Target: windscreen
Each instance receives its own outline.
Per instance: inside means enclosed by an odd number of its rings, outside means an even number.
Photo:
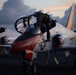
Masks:
[[[36,34],[40,34],[41,32],[39,28],[34,27],[33,23],[32,25],[28,25],[26,28],[24,33]]]
[[[26,24],[25,32],[24,33],[26,33],[26,32],[32,34],[40,34],[41,32],[39,28],[34,26],[35,23],[37,22],[36,17],[32,16],[28,19],[27,17]]]

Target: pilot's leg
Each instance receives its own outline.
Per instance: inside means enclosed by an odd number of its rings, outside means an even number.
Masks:
[[[50,26],[46,25],[47,36],[47,40],[45,41],[50,41],[50,36],[49,27]]]
[[[50,41],[50,33],[48,29],[47,32],[47,41]]]

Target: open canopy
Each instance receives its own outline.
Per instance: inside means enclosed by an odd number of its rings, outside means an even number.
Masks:
[[[15,23],[15,28],[17,32],[22,33],[26,33],[27,32],[33,34],[40,34],[41,32],[39,28],[35,28],[34,24],[37,22],[36,17],[33,16],[33,15],[29,15],[31,16],[22,17],[18,19],[17,20]]]

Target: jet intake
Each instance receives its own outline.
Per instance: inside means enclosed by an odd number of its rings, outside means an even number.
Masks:
[[[53,38],[52,40],[53,42],[53,46],[52,44],[53,49],[59,48],[62,44],[63,42],[60,34],[56,34]]]

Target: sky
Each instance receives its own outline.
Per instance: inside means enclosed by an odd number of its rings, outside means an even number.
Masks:
[[[53,14],[55,16],[63,17],[64,15],[65,10],[69,8],[72,4],[72,3],[76,3],[76,0],[23,0],[25,5],[30,6],[32,8],[36,8],[36,10],[43,10],[43,12],[47,12]],[[6,0],[0,0],[0,8],[2,8],[4,2],[8,1]],[[16,0],[14,0],[14,1],[15,1]]]
[[[70,8],[74,2],[75,4],[76,2],[76,0],[0,0],[0,24],[14,24],[17,19],[21,16],[23,15],[27,15],[29,13],[33,13],[37,11],[42,10],[44,12],[48,13],[51,17],[51,18],[55,19],[60,23],[63,25],[67,25],[66,24],[68,17],[70,9]],[[76,11],[75,12],[76,14]]]
[[[64,15],[64,11],[69,8],[72,4],[74,2],[76,2],[76,0],[24,0],[26,5],[31,6],[33,8],[34,7],[38,10],[43,10],[44,12],[48,12],[54,15],[55,16],[63,17],[62,16]]]

